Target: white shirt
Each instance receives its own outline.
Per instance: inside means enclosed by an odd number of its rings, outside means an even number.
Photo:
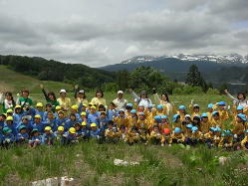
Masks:
[[[117,98],[112,101],[116,106],[117,108],[116,107],[117,110],[124,109],[125,109],[125,105],[127,104],[127,100],[123,98],[121,99]]]

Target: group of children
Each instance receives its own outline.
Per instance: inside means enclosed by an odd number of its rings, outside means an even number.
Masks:
[[[145,90],[138,96],[132,89],[130,92],[134,98],[134,102],[130,103],[124,98],[124,93],[121,89],[117,93],[117,97],[107,107],[102,90],[97,90],[95,97],[89,103],[86,98],[85,91],[75,86],[75,102],[71,102],[65,89],[61,89],[58,100],[53,92],[46,92],[42,84],[41,89],[44,94],[47,103],[44,106],[42,102],[37,102],[34,106],[32,99],[30,99],[28,90],[22,90],[21,95],[15,101],[10,91],[0,95],[0,100],[3,104],[3,112],[0,116],[0,143],[2,147],[8,147],[14,145],[26,144],[30,147],[36,147],[40,145],[53,145],[58,144],[62,145],[73,144],[91,139],[95,139],[100,143],[108,142],[111,143],[124,142],[130,145],[137,143],[148,144],[157,144],[162,146],[182,143],[181,144],[194,146],[200,143],[206,144],[209,148],[214,147],[222,147],[228,149],[248,149],[247,103],[246,97],[243,93],[239,93],[236,99],[225,90],[226,94],[233,99],[234,103],[230,110],[226,102],[222,101],[212,104],[208,104],[206,108],[201,111],[200,106],[192,101],[188,107],[182,105],[175,107],[170,103],[168,95],[165,93],[160,96],[156,93],[156,89],[153,89],[153,95],[158,105],[154,105]]]

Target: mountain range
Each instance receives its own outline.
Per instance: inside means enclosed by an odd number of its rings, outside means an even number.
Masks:
[[[113,71],[126,70],[131,71],[140,66],[149,66],[159,70],[161,73],[165,74],[170,78],[177,81],[184,82],[190,66],[193,64],[197,65],[199,70],[206,81],[206,82],[210,82],[215,85],[228,84],[247,84],[248,80],[248,55],[244,56],[235,53],[228,55],[224,56],[218,55],[187,55],[181,54],[173,56],[166,56],[168,55],[160,56],[138,56],[125,60],[118,64],[111,65],[99,68],[108,71]]]

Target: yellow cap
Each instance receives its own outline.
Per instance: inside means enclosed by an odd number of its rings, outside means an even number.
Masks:
[[[81,112],[80,116],[81,115],[82,116],[86,116],[86,112]]]
[[[36,105],[36,107],[43,107],[43,104],[40,102],[39,101]]]
[[[51,127],[50,126],[46,126],[45,129],[45,131],[51,131]]]
[[[96,123],[91,123],[90,127],[97,127]]]
[[[15,109],[20,108],[22,107],[20,105],[16,105],[15,108]]]
[[[59,126],[58,129],[58,131],[64,131],[64,127],[63,126]]]
[[[12,116],[8,116],[6,119],[6,121],[13,121],[13,117]]]
[[[56,106],[55,110],[56,109],[57,110],[61,110],[61,106]]]
[[[91,109],[95,109],[96,111],[96,107],[95,106],[91,106]]]
[[[84,120],[81,124],[82,126],[86,126],[87,125],[85,121]]]
[[[38,114],[34,116],[34,118],[38,118],[41,119],[41,116]]]
[[[72,126],[69,130],[70,133],[75,134],[76,133],[76,129],[73,127]]]
[[[8,114],[9,113],[13,113],[13,110],[12,109],[8,109],[6,113]]]
[[[71,108],[73,110],[78,110],[78,106],[76,105],[72,105]]]

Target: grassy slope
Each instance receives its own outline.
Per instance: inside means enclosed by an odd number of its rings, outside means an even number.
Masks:
[[[70,147],[43,147],[33,150],[26,147],[17,147],[6,150],[1,150],[0,159],[0,185],[30,185],[31,181],[43,179],[51,177],[67,175],[75,178],[77,185],[247,185],[247,153],[242,151],[230,152],[215,149],[209,150],[204,147],[192,148],[189,150],[184,149],[177,145],[171,147],[149,146],[140,145],[130,146],[120,143],[115,145],[102,144],[100,145],[95,142],[83,142],[78,145]],[[45,102],[39,89],[39,85],[41,81],[19,74],[0,66],[0,73],[2,76],[0,80],[0,85],[15,93],[25,86],[31,90],[31,95],[35,101],[41,101]],[[225,96],[197,95],[191,95],[177,96],[170,96],[172,102],[177,106],[180,104],[188,105],[192,98],[204,109],[209,102],[215,102],[221,100],[230,101]],[[44,82],[47,90],[51,90],[57,93],[60,88],[72,89],[72,86],[66,84],[48,81],[50,82]],[[131,161],[137,161],[141,163],[139,166],[114,166],[113,161],[116,158]],[[218,165],[216,156],[222,156],[231,156],[233,161],[224,166]],[[115,98],[115,93],[105,93],[105,97],[108,102]],[[87,93],[89,99],[95,94],[94,92]],[[131,102],[131,96],[127,94],[125,95]],[[72,92],[69,96],[72,97]]]

